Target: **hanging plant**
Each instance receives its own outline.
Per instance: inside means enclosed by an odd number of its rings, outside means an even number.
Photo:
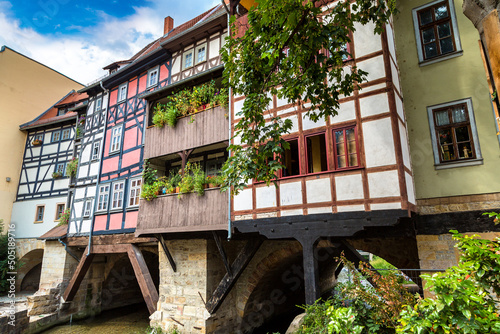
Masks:
[[[75,177],[77,172],[78,162],[78,158],[73,158],[67,165],[66,170],[66,174],[71,177]]]
[[[63,175],[61,172],[55,172],[53,173],[52,174],[52,178],[57,179],[61,178]]]
[[[64,211],[61,215],[59,219],[59,223],[58,226],[65,225],[67,225],[69,221],[70,215],[70,209],[68,208],[64,210]]]

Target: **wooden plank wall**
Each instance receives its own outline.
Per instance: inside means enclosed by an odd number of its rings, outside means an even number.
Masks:
[[[229,140],[229,120],[225,116],[227,109],[221,107],[218,107],[194,114],[191,121],[191,117],[185,117],[178,120],[177,125],[173,128],[166,126],[162,128],[152,127],[147,129],[146,133],[145,148],[145,158],[148,159],[207,145]]]
[[[141,199],[136,235],[177,232],[227,230],[228,210],[228,194],[220,192],[218,188],[216,189],[208,189],[203,196],[199,196],[195,193],[183,194],[180,199],[176,194],[161,196],[149,202]]]

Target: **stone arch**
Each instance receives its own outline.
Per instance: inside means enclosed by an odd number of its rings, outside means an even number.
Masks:
[[[43,259],[44,249],[37,248],[23,254],[23,256],[18,259],[20,266],[17,271],[16,287],[16,291],[21,292],[23,287],[24,291],[29,291],[36,292],[38,289],[40,281],[41,267]],[[25,279],[31,281],[29,282],[25,281]]]
[[[257,254],[256,258],[248,273],[240,278],[239,286],[244,288],[238,289],[240,292],[237,298],[237,306],[241,321],[238,332],[249,333],[261,326],[268,323],[273,319],[278,318],[285,323],[290,323],[294,316],[303,311],[295,305],[305,305],[305,299],[302,246],[296,240],[283,242],[265,242]],[[334,274],[336,266],[333,258],[338,253],[334,250],[324,252],[332,246],[328,243],[319,242],[317,246],[317,258],[319,262],[320,290],[324,292],[331,288],[336,282]],[[271,330],[278,330],[276,327]]]

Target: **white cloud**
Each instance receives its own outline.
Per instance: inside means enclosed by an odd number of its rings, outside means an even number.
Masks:
[[[121,18],[111,16],[103,12],[99,12],[100,21],[96,26],[87,27],[71,26],[68,30],[73,35],[43,35],[38,33],[31,28],[23,28],[19,19],[14,18],[9,3],[0,1],[0,45],[5,45],[54,69],[84,84],[94,80],[106,74],[101,68],[118,60],[128,59],[149,43],[163,34],[163,19],[167,16],[173,16],[176,26],[220,3],[220,1],[186,0],[181,2],[162,1],[152,2],[150,7],[134,7],[134,14]]]

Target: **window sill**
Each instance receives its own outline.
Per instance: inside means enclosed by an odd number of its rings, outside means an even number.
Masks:
[[[135,211],[139,210],[139,206],[138,205],[136,206],[127,207],[126,210],[127,211]]]
[[[126,100],[125,98],[124,100],[118,101],[117,100],[117,104],[121,104],[127,101]]]
[[[436,170],[453,168],[470,166],[481,165],[483,164],[483,160],[482,158],[480,159],[472,159],[463,161],[459,161],[451,162],[447,163],[435,164],[435,168]]]
[[[429,65],[446,60],[452,59],[453,58],[458,57],[463,55],[463,50],[459,50],[452,53],[449,53],[445,55],[425,60],[419,62],[419,66],[421,67]]]
[[[113,208],[115,209],[110,209],[109,212],[110,214],[114,213],[123,212],[123,208]]]
[[[108,212],[106,211],[96,211],[95,213],[94,211],[94,216],[99,215],[107,215]]]
[[[151,88],[156,88],[158,85],[158,83],[156,83],[152,85],[146,87],[146,90],[153,89]]]
[[[120,150],[115,150],[117,151],[109,152],[108,155],[109,156],[115,155],[120,153]]]
[[[43,223],[43,221],[35,221],[32,223],[37,224]]]

